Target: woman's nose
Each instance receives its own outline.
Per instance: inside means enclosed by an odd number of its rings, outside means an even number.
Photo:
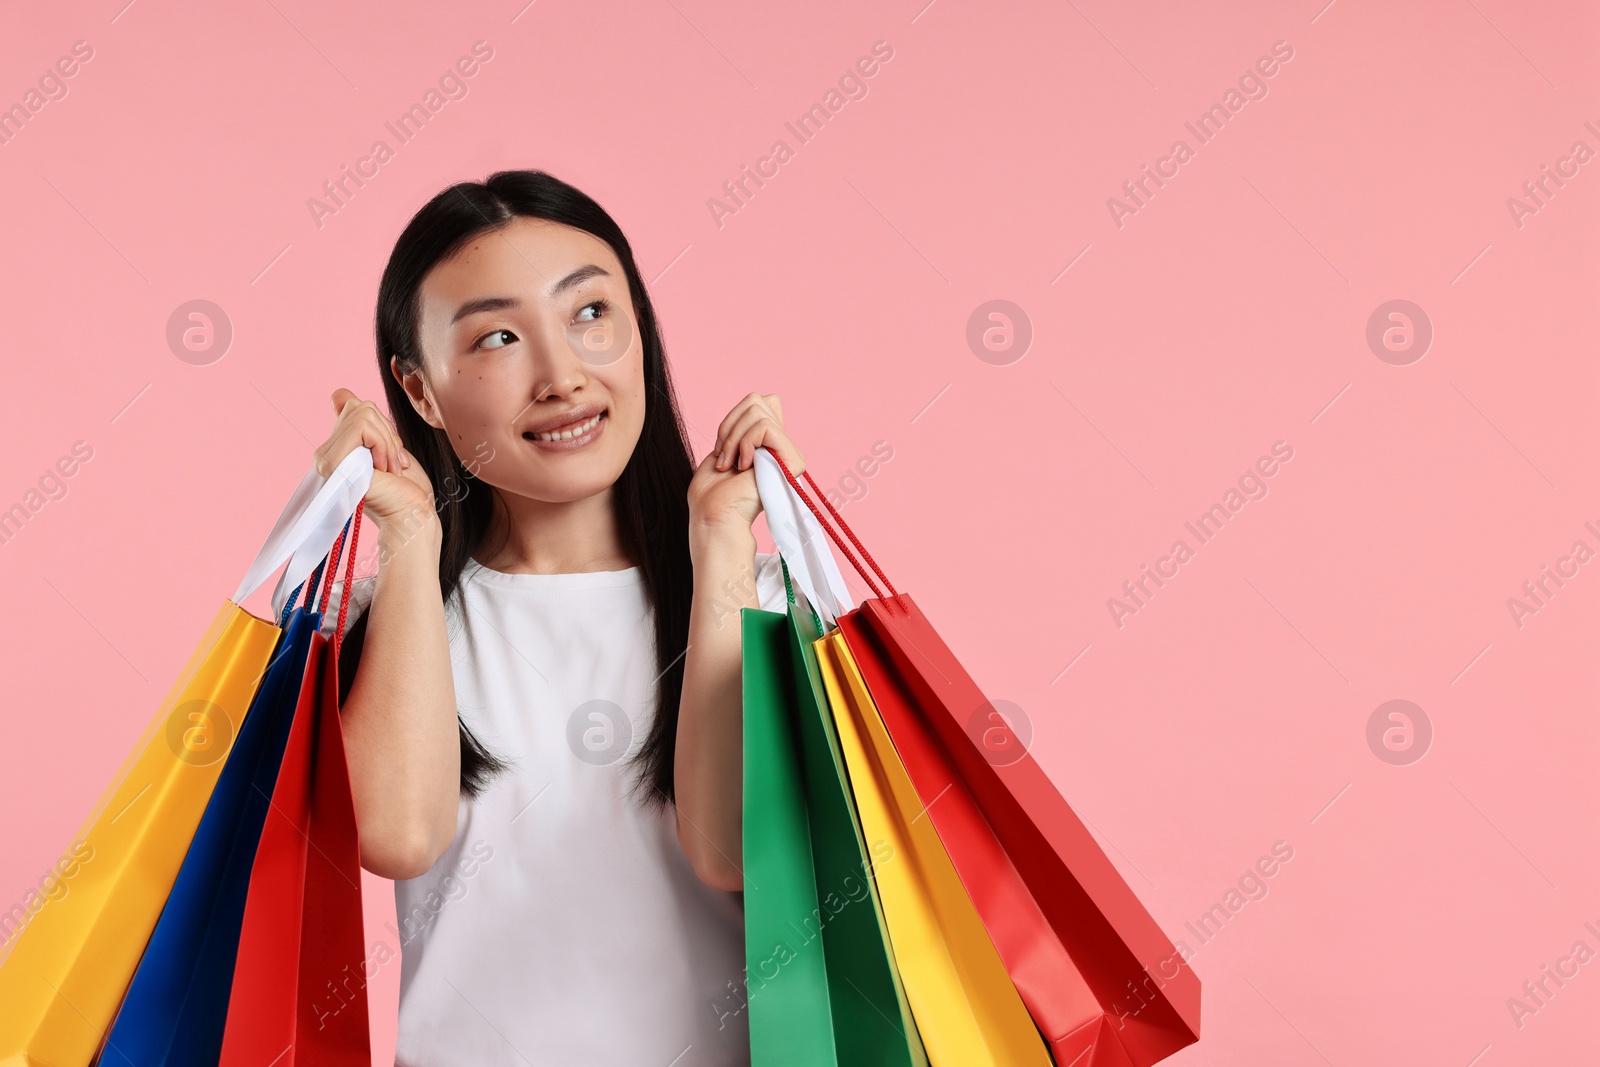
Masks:
[[[568,331],[558,325],[542,330],[535,343],[527,344],[531,391],[528,396],[528,408],[547,399],[563,399],[581,389],[590,379],[589,366],[574,348],[568,336]],[[518,417],[527,411],[526,406]]]

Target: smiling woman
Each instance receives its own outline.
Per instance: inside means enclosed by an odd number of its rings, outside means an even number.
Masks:
[[[340,667],[344,726],[364,867],[395,882],[397,914],[407,915],[442,895],[468,841],[484,843],[497,858],[479,873],[471,905],[440,910],[426,934],[403,946],[397,1065],[408,1067],[460,1062],[721,1065],[749,1063],[747,1027],[714,1011],[742,974],[740,629],[719,624],[731,607],[781,608],[787,602],[775,553],[757,554],[751,525],[759,512],[753,450],[768,446],[798,472],[804,462],[784,433],[778,396],[748,393],[720,424],[714,449],[697,464],[690,455],[652,305],[621,229],[589,196],[539,171],[513,171],[450,187],[427,204],[402,232],[379,284],[376,348],[392,419],[345,389],[333,394],[338,421],[315,461],[325,475],[359,444],[372,449],[375,471],[364,509],[378,527],[379,573],[356,581]]]

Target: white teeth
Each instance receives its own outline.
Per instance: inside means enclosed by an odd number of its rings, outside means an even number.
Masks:
[[[597,424],[604,412],[596,415],[582,424],[568,431],[549,433],[536,433],[532,435],[536,440],[545,441],[558,441],[567,440],[581,435],[587,432]]]

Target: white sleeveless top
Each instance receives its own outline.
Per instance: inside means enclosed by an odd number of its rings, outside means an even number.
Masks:
[[[660,667],[654,649],[653,617],[640,570],[557,574],[506,574],[469,562],[446,614],[459,715],[490,752],[511,764],[476,798],[461,797],[455,839],[427,874],[393,883],[402,963],[396,1066],[617,1067],[728,1067],[750,1063],[743,977],[743,914],[740,896],[703,885],[682,850],[671,805],[657,813],[631,792],[638,775],[627,761],[648,735]],[[757,553],[757,597],[763,609],[783,611],[787,599],[776,553]],[[355,579],[346,629],[371,600],[374,576]],[[323,631],[332,633],[340,590],[336,581]],[[737,609],[731,609],[725,624],[739,626]]]

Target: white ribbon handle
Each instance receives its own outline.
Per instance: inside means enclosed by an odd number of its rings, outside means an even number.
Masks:
[[[289,562],[273,594],[274,620],[280,616],[290,593],[311,574],[371,486],[373,470],[372,452],[365,446],[357,446],[326,479],[312,469],[301,481],[232,599],[237,605],[253,594],[279,566]]]
[[[754,449],[754,467],[759,497],[778,551],[788,569],[791,580],[822,618],[825,628],[835,625],[835,618],[856,607],[829,546],[829,537],[814,514],[787,479],[768,449],[764,446]]]

